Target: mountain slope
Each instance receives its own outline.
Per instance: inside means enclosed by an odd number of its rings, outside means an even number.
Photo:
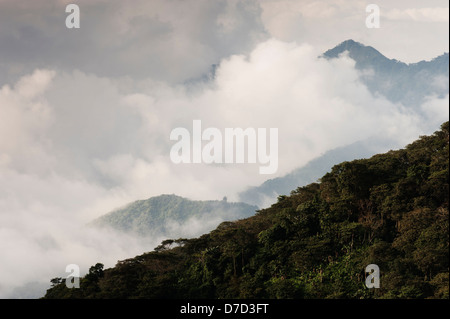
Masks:
[[[80,289],[67,289],[62,278],[52,278],[53,287],[47,291],[45,298],[356,298],[449,298],[449,122],[431,136],[425,136],[403,149],[373,156],[368,159],[346,162],[336,165],[317,183],[297,188],[288,196],[280,196],[277,203],[249,218],[233,222],[224,222],[211,232],[195,239],[166,240],[156,251],[118,262],[114,268],[103,270],[101,263],[92,267],[87,275],[81,279]],[[381,274],[379,289],[366,289],[364,268],[370,264],[378,264]],[[179,245],[171,249],[174,242]]]
[[[358,158],[365,158],[369,157],[375,153],[374,148],[375,142],[369,143],[366,141],[354,143],[344,147],[340,147],[329,151],[317,158],[283,176],[267,180],[259,186],[249,188],[239,194],[239,201],[262,207],[267,207],[267,204],[273,203],[279,195],[288,195],[292,189],[315,182],[324,174],[328,171],[330,167],[337,163]]]
[[[193,220],[198,220],[203,226],[208,227],[214,223],[218,225],[221,221],[238,219],[248,217],[254,214],[257,207],[242,203],[230,203],[225,200],[219,201],[210,200],[208,201],[194,201],[174,195],[162,195],[148,199],[136,201],[98,218],[90,224],[95,227],[110,227],[120,231],[133,233],[142,236],[154,235],[165,236],[174,236],[173,232],[175,227],[188,223]]]
[[[334,48],[327,51],[323,54],[323,58],[330,59],[337,58],[341,53],[348,52],[349,57],[356,61],[355,68],[359,70],[371,70],[371,72],[361,72],[361,79],[373,94],[381,94],[393,102],[400,102],[406,105],[416,107],[420,106],[424,101],[427,96],[432,96],[443,97],[449,93],[449,54],[445,53],[430,61],[421,61],[417,63],[407,64],[394,59],[389,59],[371,46],[366,46],[352,40],[348,40],[343,42]]]

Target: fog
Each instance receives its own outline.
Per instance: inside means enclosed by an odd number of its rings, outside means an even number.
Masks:
[[[226,1],[197,1],[177,7],[170,1],[136,2],[136,6],[125,9],[119,2],[80,2],[80,7],[90,7],[90,11],[83,11],[80,33],[64,36],[68,31],[53,27],[59,17],[54,8],[64,8],[65,1],[54,1],[56,6],[45,5],[40,1],[18,5],[12,1],[0,1],[0,70],[2,74],[0,89],[0,298],[33,298],[43,296],[51,278],[64,277],[66,264],[79,264],[82,274],[98,261],[111,268],[117,261],[154,249],[163,238],[157,237],[142,238],[86,227],[90,221],[132,201],[162,194],[175,194],[192,199],[209,200],[227,198],[236,201],[238,193],[250,186],[259,185],[267,179],[283,175],[334,148],[376,137],[387,141],[377,152],[402,147],[421,136],[436,131],[441,123],[448,120],[448,98],[428,97],[419,113],[401,104],[394,104],[381,96],[373,96],[361,82],[353,61],[345,55],[330,61],[318,58],[323,51],[356,34],[362,40],[368,30],[347,25],[338,34],[328,25],[313,32],[327,33],[330,39],[321,43],[311,35],[292,36],[298,32],[290,2],[264,1],[260,6],[256,2]],[[258,174],[259,164],[173,164],[170,159],[170,131],[178,126],[192,130],[192,120],[201,120],[204,127],[227,128],[279,128],[279,160],[277,172],[271,176]],[[312,29],[318,26],[309,19],[320,12],[331,22],[354,12],[334,1],[329,12],[320,10],[310,1],[304,1],[302,24]],[[197,236],[214,227],[223,219],[213,218],[205,222],[191,220],[185,225],[170,223],[174,238],[182,236]],[[417,20],[438,19],[434,23],[444,23],[438,10],[415,16]],[[211,69],[212,64],[217,64],[214,79],[201,80]],[[7,13],[17,20],[6,19],[12,32],[8,34],[3,27]],[[400,11],[391,12],[390,19],[405,19]],[[88,43],[75,54],[75,45],[81,45],[84,38]],[[24,19],[26,10],[36,10],[29,20]],[[425,54],[424,58],[444,49],[445,45]],[[436,79],[437,85],[448,83],[448,79]],[[390,38],[385,43],[391,46],[394,39]],[[397,52],[403,50],[402,45],[397,45]],[[289,18],[282,24],[283,14]]]

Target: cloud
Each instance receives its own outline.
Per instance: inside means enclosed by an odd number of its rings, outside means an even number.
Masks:
[[[70,72],[74,69],[107,77],[155,78],[171,83],[180,83],[202,76],[210,70],[212,65],[233,54],[248,54],[257,43],[272,37],[285,41],[307,42],[324,51],[342,41],[350,38],[375,47],[388,56],[406,62],[416,62],[422,59],[430,59],[448,50],[448,9],[440,0],[427,1],[427,7],[420,1],[409,1],[405,4],[398,1],[380,4],[382,27],[376,30],[365,28],[367,1],[266,0],[262,1],[222,0],[215,1],[201,0],[177,1],[154,0],[150,1],[136,0],[130,5],[120,0],[104,1],[78,1],[81,13],[81,29],[67,29],[65,25],[65,6],[70,2],[54,0],[48,1],[40,0],[19,4],[15,1],[3,0],[0,4],[0,85],[14,81],[37,68],[59,69]]]
[[[398,20],[410,20],[424,22],[449,22],[449,7],[433,7],[431,8],[410,8],[401,10],[399,9],[391,9],[384,13],[384,15],[387,19]]]
[[[113,266],[117,260],[141,253],[159,242],[143,242],[124,235],[86,228],[85,223],[89,215],[111,209],[116,199],[110,198],[105,206],[105,200],[113,196],[97,186],[85,182],[72,180],[66,176],[54,176],[46,178],[2,168],[0,172],[0,187],[2,191],[0,198],[0,249],[2,253],[2,262],[0,266],[0,297],[23,297],[25,292],[18,288],[34,281],[40,289],[38,297],[44,294],[51,278],[58,276],[68,276],[64,272],[66,264],[74,263],[80,266],[82,273],[86,273],[90,265],[96,262],[103,262],[109,266]]]
[[[80,11],[80,29],[67,29],[65,25],[67,1],[47,1],[39,0],[19,5],[14,1],[0,1],[0,42],[2,46],[0,53],[1,67],[4,71],[4,81],[14,79],[35,68],[58,68],[68,71],[78,69],[84,72],[111,77],[131,76],[135,78],[144,78],[149,76],[173,83],[180,82],[201,76],[223,57],[235,53],[250,50],[253,45],[265,37],[265,31],[260,21],[258,1],[211,1],[203,0],[177,1],[154,0],[150,1],[140,0],[133,1],[133,5],[118,0],[108,1],[77,1]]]
[[[34,158],[38,166],[47,161],[45,145],[48,142],[42,134],[46,127],[50,124],[53,119],[52,112],[43,94],[48,88],[52,79],[55,75],[54,71],[36,70],[32,74],[22,77],[12,89],[10,86],[3,86],[0,90],[0,136],[0,155],[2,159],[0,165],[13,165],[19,170],[26,170],[26,159]]]
[[[290,13],[292,2],[278,3],[273,12],[269,10],[274,3],[267,1],[260,7],[256,2],[199,0],[194,2],[136,1],[134,6],[126,6],[122,1],[102,2],[80,2],[82,20],[79,34],[56,26],[64,23],[64,1],[34,1],[26,6],[18,6],[8,1],[1,1],[0,19],[1,67],[17,78],[0,87],[0,249],[2,256],[0,267],[0,297],[17,296],[34,282],[45,286],[52,277],[63,276],[66,264],[77,263],[86,271],[90,265],[101,262],[110,268],[116,261],[153,249],[161,238],[152,238],[145,242],[114,233],[93,231],[84,225],[91,220],[131,201],[165,193],[172,193],[194,199],[220,199],[226,195],[231,200],[246,187],[262,183],[267,177],[258,173],[259,164],[175,164],[170,161],[170,131],[178,126],[191,130],[193,120],[200,119],[204,127],[229,128],[279,128],[279,169],[276,176],[289,172],[330,149],[375,137],[390,140],[380,150],[403,146],[423,134],[432,133],[448,116],[445,106],[449,97],[430,97],[420,115],[400,104],[393,104],[382,97],[374,97],[360,81],[353,61],[346,56],[330,61],[318,58],[324,45],[332,46],[357,20],[344,21],[343,31],[330,34],[325,42],[308,41],[324,35],[324,30],[316,27],[328,19],[326,26],[333,28],[346,11],[336,3],[323,12],[319,4],[308,1]],[[179,83],[208,71],[212,63],[217,64],[215,76],[210,82]],[[175,233],[199,228],[196,219],[186,225],[171,225]],[[305,26],[296,38],[297,21]],[[29,15],[27,10],[42,13]],[[311,23],[318,14],[320,20]]]
[[[443,119],[449,119],[449,111],[448,107],[449,103],[449,97],[448,93],[445,97],[441,98],[435,96],[431,96],[427,98],[425,102],[421,106],[422,112],[424,113],[426,118],[426,122],[429,128],[436,127],[440,125]]]

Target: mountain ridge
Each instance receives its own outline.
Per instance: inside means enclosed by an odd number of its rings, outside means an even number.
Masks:
[[[341,53],[348,52],[349,57],[355,61],[355,68],[358,70],[364,70],[368,69],[373,70],[373,74],[361,74],[360,78],[363,82],[373,94],[380,94],[384,96],[392,102],[397,103],[399,102],[406,106],[417,108],[424,102],[426,97],[434,94],[440,97],[444,96],[449,93],[448,85],[449,69],[449,53],[446,52],[428,61],[424,60],[414,63],[408,64],[395,59],[389,59],[373,47],[362,44],[353,40],[346,40],[339,44],[335,47],[324,52],[321,57],[327,59],[331,59],[338,58]],[[446,79],[445,85],[436,85],[436,81],[439,81],[442,76]]]
[[[359,52],[360,53],[366,53],[362,57],[369,61],[372,59],[388,61],[395,63],[401,66],[419,66],[438,60],[448,58],[449,52],[445,52],[429,60],[421,60],[417,62],[407,63],[397,59],[393,58],[391,59],[382,54],[380,51],[369,45],[366,45],[360,42],[358,42],[352,39],[348,39],[340,43],[333,48],[326,51],[322,54],[322,57],[329,58],[337,58],[341,54],[346,51],[347,51],[359,60],[355,62],[359,62],[364,60],[357,56]]]
[[[250,299],[259,298],[280,299],[293,298],[402,299],[449,298],[449,213],[449,123],[445,122],[434,134],[420,138],[402,149],[372,156],[368,159],[338,163],[316,183],[294,189],[289,196],[282,196],[269,208],[260,210],[252,217],[232,222],[225,222],[209,233],[193,239],[164,240],[157,250],[118,262],[115,267],[104,270],[102,264],[98,263],[90,268],[89,273],[80,280],[80,289],[68,289],[63,278],[52,278],[53,285],[43,298],[178,298]],[[365,288],[365,266],[376,263],[382,273],[380,289]]]
[[[138,200],[116,209],[92,221],[89,225],[95,227],[108,227],[123,232],[131,233],[140,236],[176,236],[172,233],[177,225],[181,225],[193,219],[207,219],[211,224],[215,221],[219,222],[224,220],[245,218],[254,214],[258,207],[244,203],[236,202],[228,202],[225,197],[222,201],[214,200],[208,200],[204,201],[196,200],[192,200],[173,194],[162,194],[162,195],[151,197],[147,199]],[[205,226],[209,224],[204,223]]]
[[[381,94],[394,103],[401,103],[415,110],[419,115],[423,115],[420,106],[428,96],[436,96],[441,99],[448,94],[449,62],[449,54],[445,53],[428,61],[423,60],[415,63],[408,64],[395,59],[390,59],[374,48],[350,39],[342,42],[333,48],[324,52],[319,58],[330,59],[338,58],[343,52],[348,52],[350,58],[355,59],[355,68],[360,71],[370,69],[374,72],[361,72],[360,79],[368,88],[373,95]],[[315,181],[332,166],[336,163],[335,158],[339,161],[349,160],[356,158],[367,158],[375,153],[370,145],[378,142],[373,141],[360,141],[351,145],[344,146],[331,150],[312,160],[305,165],[295,169],[283,176],[265,181],[261,185],[250,187],[238,194],[239,200],[262,207],[274,200],[280,195],[287,195],[290,190],[298,186],[303,186]],[[444,82],[438,85],[439,80]]]
[[[310,183],[316,182],[319,177],[326,173],[333,164],[349,160],[367,158],[375,153],[374,148],[375,141],[372,145],[368,145],[367,141],[359,141],[346,146],[336,148],[328,151],[302,166],[295,169],[285,175],[264,181],[261,185],[250,187],[238,194],[239,201],[266,208],[266,204],[274,201],[280,195],[288,195],[293,188],[306,185]]]

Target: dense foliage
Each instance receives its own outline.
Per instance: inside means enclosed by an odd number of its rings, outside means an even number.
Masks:
[[[54,286],[47,291],[46,298],[449,298],[449,221],[448,217],[449,173],[449,122],[431,136],[425,136],[403,149],[374,156],[369,159],[344,162],[333,167],[320,181],[297,189],[288,196],[280,196],[277,203],[247,219],[223,223],[213,231],[195,239],[166,240],[154,251],[120,262],[113,268],[104,270],[101,264],[95,265],[81,281],[81,289],[67,289],[60,278],[53,279]],[[365,288],[365,266],[373,263],[379,266],[381,274],[379,290]]]

